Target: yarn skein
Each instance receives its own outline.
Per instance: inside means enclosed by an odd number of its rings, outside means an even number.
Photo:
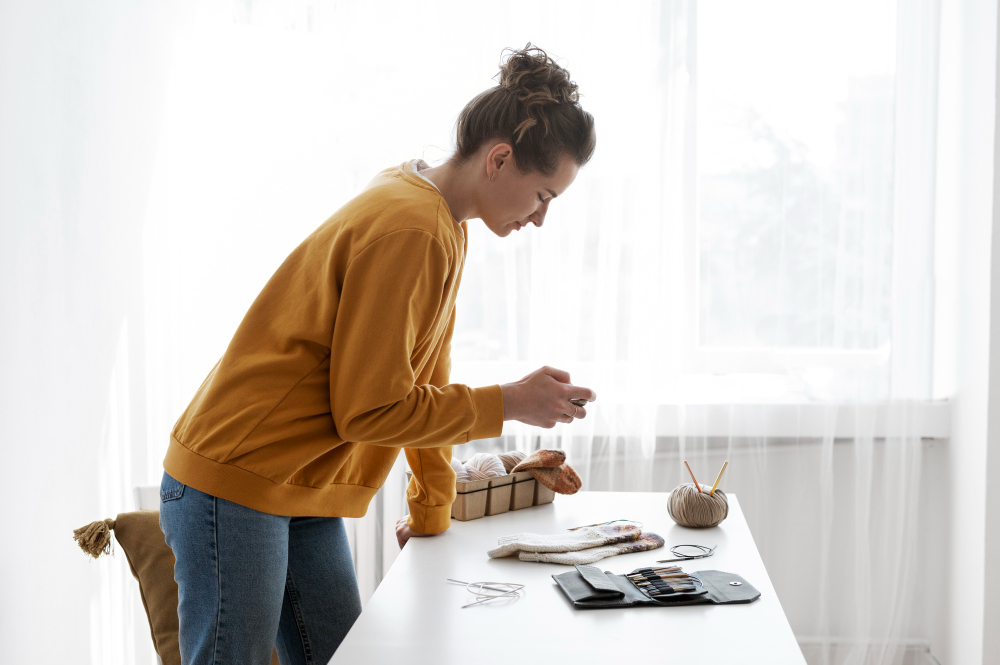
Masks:
[[[681,526],[699,528],[718,526],[728,515],[728,501],[724,492],[718,489],[709,497],[710,486],[701,485],[702,493],[691,483],[686,483],[679,486],[672,491],[667,503],[668,513],[675,522]]]
[[[498,456],[504,466],[505,471],[507,474],[511,474],[512,469],[526,457],[525,453],[521,451],[509,451]]]
[[[470,476],[465,466],[461,461],[454,457],[451,459],[451,465],[456,474],[456,482],[465,483],[470,482]]]
[[[506,475],[504,464],[496,454],[478,453],[464,463],[471,481]]]

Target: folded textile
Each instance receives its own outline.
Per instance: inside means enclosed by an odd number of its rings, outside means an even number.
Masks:
[[[638,525],[626,522],[620,522],[601,526],[581,528],[564,534],[546,535],[530,533],[524,533],[500,537],[497,547],[488,551],[489,558],[500,558],[520,552],[545,553],[558,552],[571,552],[636,540],[642,536],[642,530]]]
[[[570,565],[587,564],[612,556],[656,549],[664,545],[663,537],[651,532],[644,532],[638,540],[616,543],[577,551],[565,552],[537,552],[523,551],[519,552],[519,559],[523,561],[530,561]]]

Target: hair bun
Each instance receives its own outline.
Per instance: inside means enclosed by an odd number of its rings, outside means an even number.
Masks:
[[[547,133],[549,129],[548,115],[541,110],[546,106],[564,103],[577,103],[579,98],[577,84],[571,80],[569,72],[558,64],[543,50],[529,43],[522,49],[505,48],[502,56],[499,77],[500,87],[516,95],[517,99],[524,104],[529,117],[519,124],[515,132],[518,142],[525,131],[536,125],[540,121]]]
[[[593,154],[596,142],[593,117],[580,107],[578,89],[567,70],[559,66],[545,51],[529,43],[522,49],[505,48],[502,53],[497,85],[479,94],[464,107],[456,123],[456,156],[458,163],[467,160],[487,141],[505,141],[515,148],[517,168],[523,173],[536,171],[546,175],[555,174],[563,155],[570,157],[577,166],[585,165]]]

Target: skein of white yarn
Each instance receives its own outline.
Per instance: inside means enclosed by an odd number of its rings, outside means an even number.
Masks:
[[[454,456],[451,461],[451,465],[456,474],[456,482],[465,483],[471,480],[468,472],[464,464]]]
[[[487,478],[506,475],[506,471],[502,462],[497,455],[485,453],[478,453],[468,460],[465,464],[466,469],[471,480],[479,480]]]

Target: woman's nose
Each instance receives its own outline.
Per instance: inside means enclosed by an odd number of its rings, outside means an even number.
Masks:
[[[543,225],[545,216],[547,212],[548,202],[547,202],[542,205],[540,209],[536,210],[530,217],[531,221],[537,226],[535,227],[540,227]]]

